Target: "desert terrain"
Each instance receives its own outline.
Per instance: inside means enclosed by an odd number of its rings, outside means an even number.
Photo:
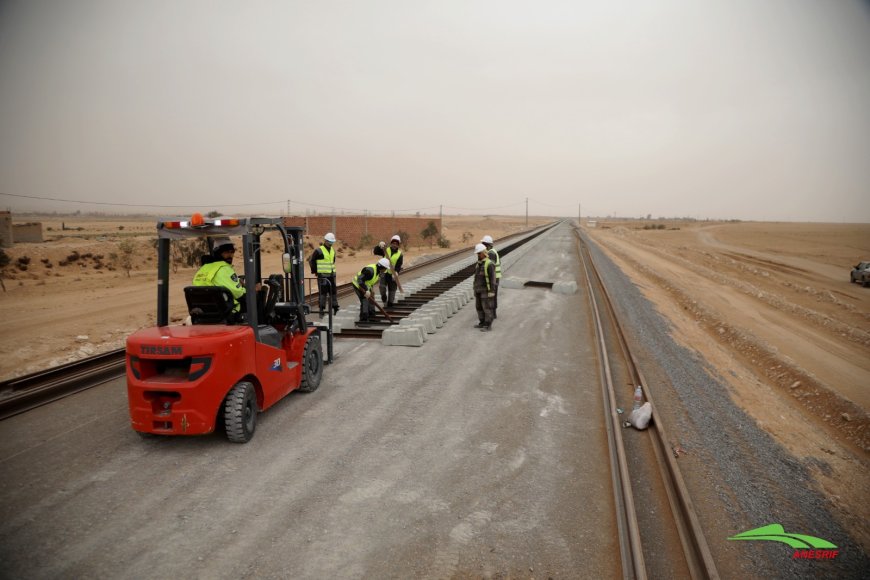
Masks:
[[[732,399],[782,445],[811,468],[821,491],[848,520],[847,524],[868,545],[870,513],[865,501],[870,491],[867,460],[870,447],[870,388],[870,289],[850,282],[849,272],[855,264],[870,257],[870,224],[859,224],[640,222],[602,222],[586,231],[624,271],[671,324],[674,340],[701,355],[712,370],[730,385]]]
[[[44,243],[21,243],[4,250],[11,260],[3,272],[4,291],[0,289],[0,381],[123,347],[127,336],[136,330],[153,324],[156,316],[156,217],[54,216],[16,216],[15,221],[41,222],[43,230]],[[470,248],[485,234],[497,239],[525,229],[525,217],[444,216],[442,235],[451,242],[449,248],[426,245],[403,248],[406,268],[425,258],[469,247],[469,260],[473,260]],[[363,266],[373,262],[371,248],[355,249],[339,239],[336,245],[338,282],[345,283]],[[177,264],[170,276],[170,320],[180,323],[187,315],[182,289],[193,277],[196,267]],[[264,272],[281,272],[281,247],[278,240],[264,236]],[[306,259],[321,240],[317,237],[306,236]],[[551,222],[553,218],[529,217],[529,227]],[[241,273],[241,259],[237,257],[234,266]]]
[[[865,546],[870,545],[870,509],[865,502],[870,490],[867,461],[870,399],[866,378],[870,369],[870,289],[849,283],[849,271],[856,262],[870,259],[870,224],[651,222],[635,221],[598,221],[598,227],[583,230],[623,270],[670,323],[674,340],[696,353],[707,363],[710,373],[728,382],[731,398],[783,447],[810,469],[818,487],[843,522]],[[12,258],[4,273],[5,292],[0,291],[0,380],[123,346],[128,333],[154,323],[156,284],[153,219],[137,218],[44,218],[26,217],[43,223],[45,243],[19,244],[5,252]],[[449,249],[428,246],[405,248],[407,265],[432,255],[469,247],[484,234],[499,238],[524,229],[524,218],[445,217],[443,234],[452,243]],[[370,248],[352,249],[338,242],[339,282],[344,282],[371,259]],[[180,266],[172,275],[171,319],[179,323],[186,314],[181,289],[191,279],[196,268]],[[264,243],[264,271],[281,271],[278,241]],[[126,266],[121,246],[133,247]],[[535,218],[529,225],[547,223],[549,218]],[[319,239],[309,239],[307,255]]]

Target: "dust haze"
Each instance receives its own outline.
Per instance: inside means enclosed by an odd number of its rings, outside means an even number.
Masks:
[[[181,213],[209,207],[232,213],[324,212],[523,213],[538,215],[669,216],[720,219],[870,222],[870,112],[870,9],[867,2],[665,0],[614,7],[606,3],[492,1],[476,2],[203,2],[84,0],[1,3],[0,13],[0,206],[14,210]]]

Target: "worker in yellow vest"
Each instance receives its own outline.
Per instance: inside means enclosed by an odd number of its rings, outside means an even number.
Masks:
[[[473,283],[473,290],[475,297],[475,305],[480,323],[474,326],[482,331],[490,331],[493,319],[492,302],[495,295],[494,291],[495,285],[495,263],[489,258],[488,251],[485,245],[481,243],[476,245],[474,250],[478,261],[476,265]]]
[[[235,251],[235,246],[228,237],[218,237],[213,240],[213,248],[211,260],[204,264],[196,273],[193,280],[193,286],[220,286],[228,289],[233,296],[234,306],[233,311],[237,316],[241,308],[239,300],[244,296],[246,291],[231,265]]]
[[[495,295],[492,300],[493,318],[497,318],[497,309],[498,289],[502,275],[500,257],[493,245],[493,238],[488,235],[484,235],[481,242],[487,249],[489,258],[495,264],[495,278],[494,293]]]
[[[380,279],[379,287],[382,301],[386,307],[391,307],[395,306],[395,297],[397,286],[396,278],[403,268],[403,255],[400,248],[401,240],[400,236],[394,235],[391,239],[389,246],[385,248],[385,256],[390,262],[390,268]]]
[[[381,275],[390,268],[390,264],[389,260],[385,258],[381,258],[376,263],[365,266],[353,277],[352,282],[353,287],[360,302],[360,317],[359,322],[366,323],[370,321],[375,309],[371,302],[374,300],[373,291],[373,287],[378,281]]]
[[[333,247],[336,241],[335,235],[331,232],[326,234],[320,247],[314,250],[309,260],[310,272],[318,278],[318,293],[319,315],[324,316],[328,297],[331,296],[333,312],[337,312],[339,308],[336,281],[335,249]]]

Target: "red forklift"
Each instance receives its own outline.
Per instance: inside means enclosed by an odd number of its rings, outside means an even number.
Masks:
[[[247,443],[255,433],[257,413],[267,409],[293,391],[312,392],[319,387],[324,369],[320,335],[327,333],[328,360],[332,363],[332,335],[329,328],[307,322],[308,307],[304,301],[303,228],[284,226],[281,218],[250,217],[205,219],[196,213],[189,220],[173,219],[158,222],[157,326],[135,332],[126,341],[126,372],[131,427],[142,435],[200,435],[223,429],[231,442]],[[234,312],[236,304],[228,289],[218,286],[185,286],[184,293],[190,317],[189,325],[168,325],[169,299],[170,243],[193,238],[205,238],[211,251],[214,237],[242,236],[245,295],[239,299],[240,312]],[[282,259],[283,273],[262,278],[260,238],[264,233],[278,231],[284,247]]]

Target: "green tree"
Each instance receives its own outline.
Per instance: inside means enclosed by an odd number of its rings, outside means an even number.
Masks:
[[[223,214],[215,210],[212,210],[206,214],[206,217],[210,218],[214,218],[221,217]]]
[[[428,242],[430,248],[432,247],[434,242],[438,239],[438,230],[436,225],[434,221],[430,220],[426,228],[421,231],[421,236],[424,240]]]

